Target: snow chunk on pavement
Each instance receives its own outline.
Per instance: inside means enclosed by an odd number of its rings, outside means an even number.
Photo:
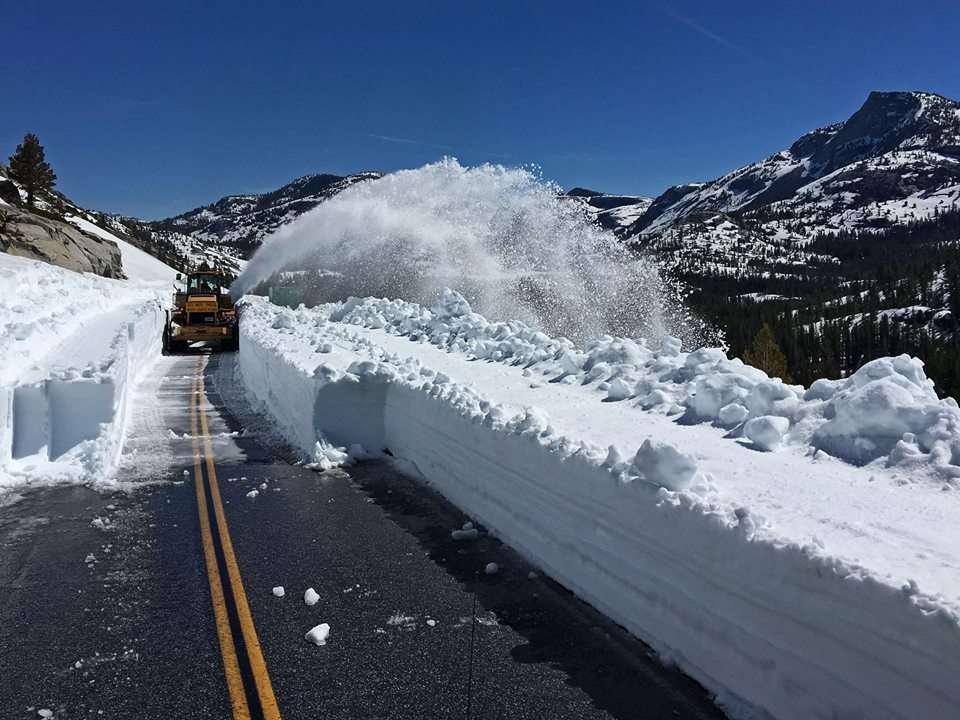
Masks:
[[[485,574],[490,575],[496,575],[499,571],[499,565],[494,562],[490,562],[485,566],[484,570]]]
[[[463,524],[462,528],[451,531],[451,536],[453,540],[462,541],[475,540],[478,536],[478,530],[475,528],[473,523],[468,521]]]
[[[689,486],[695,475],[697,468],[696,462],[692,456],[681,452],[671,445],[658,441],[652,441],[648,439],[642,445],[635,455],[633,462],[633,467],[645,480],[670,490],[682,490]]]
[[[272,592],[275,597],[281,598],[285,596],[285,588],[282,586],[277,586],[272,588]]]
[[[780,445],[790,426],[790,422],[786,417],[772,416],[762,416],[749,420],[744,428],[744,434],[758,447],[764,450],[772,450]]]
[[[325,645],[330,632],[330,626],[326,623],[321,623],[310,629],[305,635],[306,640],[318,646],[322,646]]]
[[[303,599],[306,605],[311,606],[315,605],[319,600],[319,596],[312,586],[305,591]]]
[[[247,493],[246,492],[246,497],[252,499],[256,498],[259,494],[260,493],[256,490],[252,490]]]

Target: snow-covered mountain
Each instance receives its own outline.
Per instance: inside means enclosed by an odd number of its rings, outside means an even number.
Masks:
[[[798,264],[835,262],[835,258],[821,257],[806,250],[814,236],[848,230],[881,229],[937,217],[944,212],[960,208],[960,103],[928,92],[874,92],[848,120],[809,132],[780,153],[736,170],[713,181],[672,187],[652,202],[646,212],[620,234],[628,241],[657,250],[669,265],[690,271],[696,265],[704,273],[727,272],[739,275],[753,268],[790,273]]]
[[[960,295],[960,102],[926,92],[874,92],[851,118],[807,133],[785,150],[712,181],[672,187],[658,197],[633,224],[615,231],[630,245],[655,254],[666,271],[688,284],[693,308],[725,331],[733,353],[742,354],[765,321],[774,328],[797,380],[809,380],[814,374],[851,372],[879,353],[913,352],[923,356],[943,391],[960,391],[960,368],[952,359],[958,350],[957,299]]]
[[[268,235],[329,198],[356,183],[381,177],[381,172],[362,172],[346,176],[323,174],[305,175],[272,192],[257,194],[227,196],[213,203],[165,220],[147,223],[152,231],[189,237],[201,243],[241,257],[248,257]]]
[[[612,231],[619,231],[629,227],[647,212],[654,199],[640,196],[614,195],[577,187],[566,192],[565,197],[581,202],[589,215],[600,225]]]

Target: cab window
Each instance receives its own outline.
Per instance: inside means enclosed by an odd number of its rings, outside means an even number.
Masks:
[[[191,276],[188,281],[188,286],[187,290],[188,294],[218,294],[220,289],[220,284],[218,279],[214,276]]]

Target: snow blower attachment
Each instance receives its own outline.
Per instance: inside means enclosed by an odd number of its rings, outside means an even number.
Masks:
[[[228,293],[226,279],[215,271],[193,272],[187,275],[185,292],[177,291],[174,296],[173,308],[167,310],[163,338],[163,353],[167,354],[184,350],[193,342],[215,343],[223,350],[237,350],[239,346],[239,327],[237,319],[237,308]]]

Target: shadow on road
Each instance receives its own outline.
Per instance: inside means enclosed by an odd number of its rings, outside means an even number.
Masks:
[[[494,615],[498,623],[508,625],[528,642],[512,649],[514,660],[524,663],[547,663],[564,671],[570,684],[587,692],[597,706],[617,718],[725,718],[702,687],[678,671],[664,666],[652,650],[555,582],[541,575],[530,576],[534,569],[515,552],[486,533],[483,528],[475,541],[454,540],[450,533],[469,519],[441,496],[417,481],[401,476],[387,463],[371,462],[348,469],[350,476],[402,529],[415,536],[427,555],[478,597],[478,616],[484,619]],[[501,569],[494,575],[486,575],[482,569],[492,561]]]

